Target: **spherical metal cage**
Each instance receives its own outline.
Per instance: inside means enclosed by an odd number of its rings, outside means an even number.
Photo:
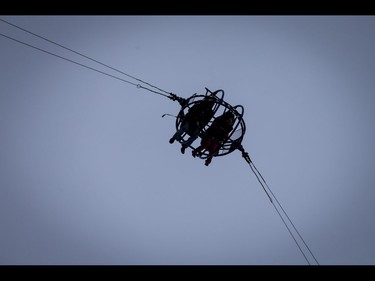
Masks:
[[[211,125],[214,120],[219,116],[229,111],[233,114],[235,118],[232,131],[229,134],[226,140],[223,142],[218,151],[214,156],[221,156],[226,155],[230,153],[239,147],[245,134],[246,128],[245,123],[243,119],[244,109],[241,105],[232,106],[228,103],[224,101],[224,90],[219,90],[212,92],[206,88],[206,94],[203,95],[195,94],[187,99],[185,104],[181,109],[176,119],[176,130],[180,129],[183,118],[186,115],[190,108],[208,96],[212,97],[215,102],[213,108],[214,115],[205,127],[201,129],[199,136],[201,138],[205,135],[207,130]],[[181,143],[185,141],[190,137],[186,132],[181,135],[181,139],[178,141]],[[205,149],[200,156],[201,159],[205,159],[209,156],[209,152]],[[194,142],[189,148],[195,149]]]

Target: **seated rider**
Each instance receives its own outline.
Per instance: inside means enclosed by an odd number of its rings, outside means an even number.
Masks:
[[[202,150],[206,149],[210,153],[204,164],[207,166],[211,163],[213,157],[219,150],[224,141],[226,140],[230,132],[232,131],[234,122],[234,116],[229,110],[222,115],[216,118],[211,125],[207,130],[205,136],[202,138],[200,146],[193,150],[192,154],[194,157],[201,154]]]
[[[182,121],[179,129],[168,142],[173,143],[176,139],[180,141],[183,133],[187,133],[190,137],[185,141],[181,142],[182,146],[181,148],[181,152],[184,153],[186,148],[192,144],[198,137],[200,132],[213,116],[214,115],[213,108],[215,101],[212,97],[206,96],[204,99],[198,102],[190,108],[188,112]]]

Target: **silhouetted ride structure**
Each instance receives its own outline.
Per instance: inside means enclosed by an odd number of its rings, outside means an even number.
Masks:
[[[213,92],[206,88],[206,94],[195,94],[186,99],[175,97],[181,105],[181,108],[176,119],[176,130],[180,129],[183,120],[187,113],[192,107],[206,98],[209,97],[214,101],[213,111],[214,115],[208,123],[200,130],[199,136],[201,139],[205,135],[207,130],[215,119],[219,116],[227,112],[231,112],[235,118],[232,130],[226,140],[220,144],[219,150],[215,153],[214,157],[223,156],[228,154],[241,147],[240,146],[246,131],[246,126],[243,119],[244,111],[244,107],[241,105],[232,106],[224,100],[224,91],[221,89]],[[189,136],[187,132],[184,132],[178,141],[181,143],[187,140]],[[197,157],[205,160],[209,155],[209,151],[205,150]],[[192,143],[189,148],[195,149],[195,147]]]

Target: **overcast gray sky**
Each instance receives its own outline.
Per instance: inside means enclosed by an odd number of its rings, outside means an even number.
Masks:
[[[183,156],[178,143],[167,143],[175,129],[175,120],[170,117],[160,118],[163,113],[178,114],[178,103],[14,42],[0,36],[0,227],[0,264],[142,264],[178,264],[303,265],[307,263],[239,151],[213,160],[207,168],[203,161],[192,157],[190,148]],[[375,86],[375,18],[371,16],[1,16],[6,20],[185,98],[195,93],[205,94],[205,86],[212,90],[223,89],[227,103],[244,105],[247,130],[243,145],[321,265],[375,264],[375,203],[375,148],[374,122]],[[0,22],[0,33],[13,37],[112,74],[118,74]]]

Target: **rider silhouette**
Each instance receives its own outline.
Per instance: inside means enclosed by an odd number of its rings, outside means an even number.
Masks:
[[[213,157],[218,151],[223,143],[226,139],[233,128],[234,120],[234,116],[229,110],[222,115],[216,118],[211,125],[207,130],[205,136],[202,138],[200,146],[193,150],[192,155],[195,157],[201,154],[201,151],[205,149],[208,150],[209,154],[208,158],[206,159],[205,164],[207,167],[211,162]]]
[[[186,148],[192,144],[198,137],[200,132],[204,126],[208,124],[209,120],[213,117],[214,113],[212,108],[215,104],[215,100],[210,96],[206,96],[204,99],[198,102],[190,108],[188,112],[182,120],[180,128],[173,136],[168,142],[172,143],[176,140],[181,141],[181,137],[183,133],[187,133],[190,137],[185,141],[180,142],[182,146],[181,148],[181,152],[184,153]]]

